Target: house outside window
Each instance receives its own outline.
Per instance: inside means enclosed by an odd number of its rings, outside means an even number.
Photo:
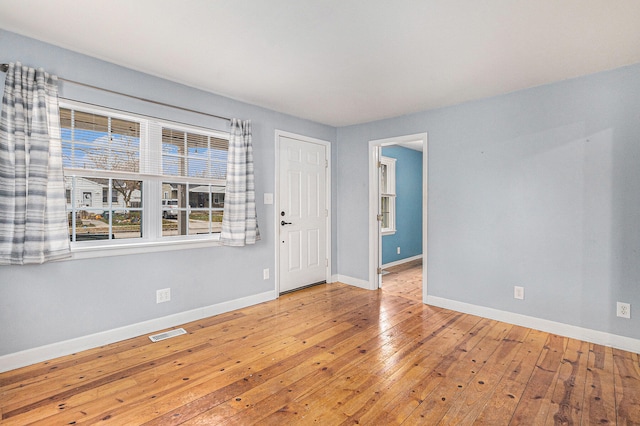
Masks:
[[[218,241],[221,227],[223,204],[215,202],[225,190],[228,133],[143,117],[74,102],[61,102],[60,116],[65,182],[72,249],[79,248],[142,243],[146,245],[197,240]]]
[[[381,228],[382,235],[393,235],[396,231],[396,181],[396,175],[395,171],[396,163],[396,159],[382,156],[380,159],[380,192],[381,200],[380,204],[382,217]]]

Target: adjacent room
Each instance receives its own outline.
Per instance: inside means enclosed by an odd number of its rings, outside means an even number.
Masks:
[[[633,0],[502,1],[370,0],[102,1],[0,1],[0,87],[4,87],[0,127],[0,424],[533,424],[640,424],[640,125],[640,2]]]

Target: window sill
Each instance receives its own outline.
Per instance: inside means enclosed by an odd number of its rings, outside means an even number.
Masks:
[[[390,235],[394,235],[396,232],[395,228],[394,230],[385,230],[381,231],[382,236]]]
[[[221,246],[218,235],[213,239],[204,239],[182,240],[143,242],[117,244],[98,246],[74,246],[72,242],[71,255],[71,260],[97,258],[136,254],[141,254],[170,251]]]

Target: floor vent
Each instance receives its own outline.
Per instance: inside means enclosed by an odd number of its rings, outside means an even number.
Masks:
[[[156,342],[167,339],[173,337],[185,334],[187,333],[183,328],[179,328],[173,330],[158,334],[149,336],[149,337],[152,342]]]

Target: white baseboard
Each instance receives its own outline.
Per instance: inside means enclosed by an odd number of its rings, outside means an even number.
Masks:
[[[89,335],[67,340],[14,353],[0,356],[0,372],[7,371],[85,350],[170,328],[211,316],[272,300],[278,298],[274,290],[229,301],[138,323]]]
[[[204,318],[272,300],[278,298],[274,290],[263,293],[163,317],[89,335],[18,352],[0,356],[0,372],[3,372],[74,353],[184,324]],[[640,340],[528,316],[433,296],[427,296],[427,304],[500,321],[620,349],[640,354]],[[357,287],[370,290],[370,285],[368,281],[337,274],[332,276],[332,282],[340,282]]]
[[[381,268],[386,268],[396,266],[416,260],[424,258],[422,254],[421,254],[419,255],[418,255],[402,259],[392,262],[391,262],[381,265]]]
[[[595,330],[580,327],[534,317],[466,303],[448,299],[432,296],[427,296],[425,303],[431,305],[466,313],[512,324],[589,342],[612,347],[635,353],[640,353],[640,340]]]
[[[350,285],[367,290],[371,290],[371,285],[368,281],[355,278],[343,275],[337,274],[332,276],[332,282],[339,282]]]

